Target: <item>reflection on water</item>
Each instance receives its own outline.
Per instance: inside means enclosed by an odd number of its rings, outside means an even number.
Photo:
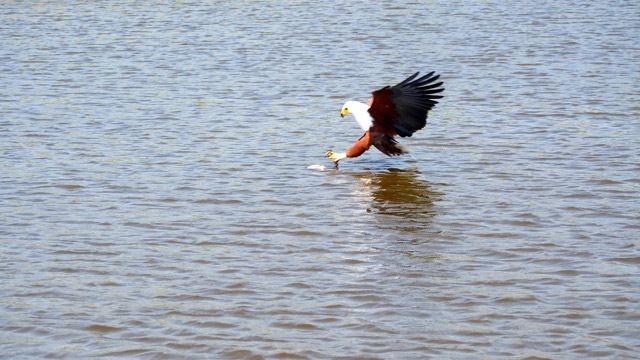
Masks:
[[[369,211],[378,215],[377,223],[382,227],[405,231],[417,231],[428,227],[437,213],[435,203],[444,196],[440,191],[436,191],[432,185],[421,177],[420,171],[415,168],[403,169],[391,168],[384,171],[354,173],[352,175],[360,180],[371,202]]]

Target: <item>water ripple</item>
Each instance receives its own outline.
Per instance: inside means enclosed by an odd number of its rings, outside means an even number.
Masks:
[[[133,4],[119,1],[107,3],[5,4],[0,27],[0,136],[0,234],[4,240],[0,260],[0,349],[6,358],[120,357],[168,358],[534,358],[589,357],[633,358],[638,347],[640,186],[638,61],[640,57],[637,2],[565,3],[354,3],[344,8],[328,2],[228,2]],[[386,158],[373,150],[335,171],[308,170],[311,164],[331,165],[323,157],[325,150],[346,148],[362,134],[352,121],[341,121],[337,112],[345,99],[365,100],[371,90],[396,82],[416,70],[441,72],[447,87],[444,100],[430,113],[428,128],[403,141],[413,149],[415,158]]]

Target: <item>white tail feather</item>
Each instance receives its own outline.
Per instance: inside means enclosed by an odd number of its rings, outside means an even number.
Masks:
[[[412,152],[412,150],[408,147],[399,143],[396,143],[395,146],[396,147],[401,150],[403,154],[411,154]]]
[[[403,152],[401,153],[406,154],[407,154],[413,158],[414,160],[418,160],[413,156],[413,151],[408,147],[399,143],[398,143],[394,145]]]

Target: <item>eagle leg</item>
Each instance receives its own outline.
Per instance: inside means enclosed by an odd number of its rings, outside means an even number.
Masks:
[[[331,150],[330,150],[326,152],[326,156],[331,159],[334,163],[336,168],[338,168],[338,165],[339,161],[347,157],[346,154],[347,153],[338,153],[334,152]]]

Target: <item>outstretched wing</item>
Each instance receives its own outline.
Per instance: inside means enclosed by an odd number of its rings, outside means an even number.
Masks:
[[[393,136],[397,134],[402,137],[409,137],[416,131],[421,129],[426,125],[426,121],[429,110],[438,103],[435,99],[441,99],[443,95],[436,95],[445,89],[441,87],[444,82],[435,82],[441,77],[433,72],[418,78],[419,72],[417,72],[400,83],[392,87],[388,86],[373,92],[373,100],[368,111],[374,120],[372,131],[381,132]]]

